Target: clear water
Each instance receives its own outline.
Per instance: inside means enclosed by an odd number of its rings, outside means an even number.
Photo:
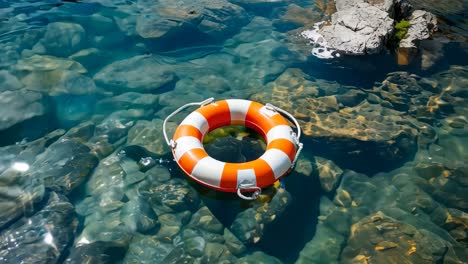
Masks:
[[[463,0],[429,5],[423,1],[410,1],[414,6],[428,8],[439,16],[441,30],[436,39],[421,44],[428,48],[415,56],[408,66],[398,65],[395,52],[389,51],[379,55],[322,60],[311,56],[309,46],[299,33],[324,18],[327,1],[181,1],[111,0],[51,1],[0,1],[0,238],[0,262],[7,263],[376,263],[404,262],[423,263],[463,263],[467,261],[468,155],[468,70],[466,4]],[[302,139],[305,146],[295,170],[271,187],[255,202],[242,201],[234,194],[217,192],[198,185],[187,178],[174,161],[162,134],[162,120],[181,105],[210,97],[250,99],[283,107],[297,117],[304,131]],[[214,157],[232,162],[256,159],[265,147],[252,131],[236,131],[207,143],[207,151]],[[168,126],[171,133],[189,110],[181,113]]]

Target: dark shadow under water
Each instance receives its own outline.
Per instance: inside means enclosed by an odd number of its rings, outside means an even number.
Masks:
[[[291,196],[291,202],[282,214],[277,216],[273,222],[265,226],[264,232],[261,240],[253,246],[248,248],[249,251],[256,250],[260,250],[281,260],[285,263],[293,263],[298,257],[300,252],[308,241],[312,239],[314,235],[319,214],[319,206],[321,194],[320,184],[317,177],[301,174],[294,171],[282,178],[284,186]],[[225,193],[209,189],[191,181],[192,185],[199,192],[204,203],[223,225],[227,227],[231,226],[237,214],[241,212],[249,207],[249,203],[240,199],[235,193]],[[253,157],[259,157],[263,152],[258,149],[252,149],[248,156]],[[302,155],[308,155],[304,151]]]
[[[417,54],[413,59],[409,65],[403,66],[397,64],[396,54],[389,51],[383,54],[362,56],[346,56],[339,58],[328,60],[321,59],[311,56],[306,62],[295,65],[311,76],[318,79],[324,79],[330,81],[335,81],[342,85],[349,85],[364,88],[372,88],[375,82],[380,82],[384,80],[388,73],[399,71],[406,71],[421,76],[428,76],[441,71],[448,70],[451,65],[467,65],[468,61],[468,55],[461,43],[452,42],[443,45],[441,58],[437,59],[433,66],[427,69],[422,69],[421,60],[421,54]]]

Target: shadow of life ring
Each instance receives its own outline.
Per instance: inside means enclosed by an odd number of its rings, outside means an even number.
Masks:
[[[225,192],[236,192],[242,199],[251,200],[258,198],[262,188],[267,187],[289,172],[293,167],[302,148],[302,144],[299,140],[301,131],[296,119],[289,113],[270,104],[264,105],[253,101],[238,99],[231,99],[215,101],[211,98],[201,102],[187,104],[177,109],[164,120],[163,131],[167,144],[171,146],[174,159],[183,171],[196,182],[213,189]],[[264,138],[267,144],[266,151],[256,160],[240,163],[230,163],[217,160],[209,156],[203,146],[203,137],[211,131],[217,128],[231,125],[239,125],[254,129]],[[180,124],[174,134],[170,141],[166,132],[166,125],[168,120],[179,112],[188,107],[197,105],[201,106],[188,115]],[[294,123],[297,132],[294,132],[287,119]],[[252,196],[245,196],[244,192],[253,192]]]

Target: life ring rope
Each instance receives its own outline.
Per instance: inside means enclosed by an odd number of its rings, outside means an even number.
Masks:
[[[173,139],[169,140],[169,137],[168,139],[166,128],[168,120],[183,110],[191,106],[201,106],[206,105],[213,102],[214,100],[214,98],[212,97],[210,98],[209,98],[200,102],[196,102],[188,103],[180,107],[166,117],[163,123],[163,134],[166,142],[171,148],[175,148],[176,143],[175,143]]]
[[[289,120],[293,122],[296,128],[297,132],[298,133],[293,133],[292,137],[294,138],[295,143],[298,147],[296,154],[292,163],[291,170],[294,168],[298,158],[303,148],[303,143],[300,142],[301,132],[301,128],[296,118],[288,112],[284,110],[269,103],[268,104],[267,102],[266,107],[270,107],[280,113],[287,117]]]
[[[270,168],[274,171],[265,172],[276,179],[293,169],[304,145],[300,141],[301,129],[297,120],[288,112],[271,104],[267,104],[258,110],[262,116],[272,116],[265,119],[259,119],[255,122],[245,120],[245,125],[255,126],[267,140],[267,149],[260,159],[254,160],[257,164],[266,163],[253,169],[246,163],[223,163],[210,157],[203,149],[202,138],[209,128],[224,126],[226,121],[222,111],[215,112],[217,116],[207,121],[202,114],[206,110],[213,107],[222,108],[226,101],[219,101],[214,103],[214,97],[198,102],[188,103],[178,108],[164,119],[163,126],[163,134],[167,144],[172,148],[175,160],[188,175],[199,183],[223,190],[218,183],[209,182],[215,178],[213,171],[219,171],[219,167],[224,166],[222,170],[232,174],[234,170],[237,174],[237,185],[232,186],[240,198],[247,200],[254,200],[261,194],[261,186],[267,186],[262,178],[255,180],[255,175],[266,167]],[[181,123],[175,133],[173,139],[169,139],[166,129],[168,120],[190,106],[200,106],[199,110],[195,111]],[[228,102],[236,102],[231,107],[240,108],[231,112],[235,115],[229,119],[234,122],[245,119],[246,113],[238,110],[245,107],[244,103],[250,101],[235,99]],[[286,125],[288,121],[275,121],[280,116],[285,118],[294,124],[296,131],[295,133],[290,126]],[[250,196],[243,195],[246,191],[253,192]],[[277,160],[281,165],[270,166]],[[276,122],[272,128],[269,122]],[[285,144],[292,147],[278,147]],[[284,152],[284,148],[291,151]],[[285,157],[289,162],[284,162]],[[214,105],[208,107],[209,103]],[[270,128],[265,130],[265,126]],[[194,177],[195,173],[199,177]]]

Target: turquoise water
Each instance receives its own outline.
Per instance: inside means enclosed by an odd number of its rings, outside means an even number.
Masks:
[[[310,44],[300,37],[300,32],[327,18],[327,1],[202,0],[198,1],[97,0],[83,1],[0,1],[0,239],[0,262],[7,263],[461,263],[467,262],[468,158],[468,70],[466,1],[410,1],[415,7],[428,9],[438,15],[440,32],[433,39],[421,43],[422,49],[407,65],[398,65],[395,51],[389,50],[379,55],[325,60],[312,57]],[[174,161],[162,133],[163,119],[184,103],[200,101],[210,97],[219,99],[238,98],[274,104],[290,112],[298,119],[303,131],[304,149],[294,170],[253,202],[242,201],[234,194],[220,193],[198,185],[186,177]],[[256,159],[263,151],[262,143],[252,130],[217,138],[205,146],[213,157],[235,161]],[[167,126],[172,134],[179,123],[193,108],[176,116]]]

